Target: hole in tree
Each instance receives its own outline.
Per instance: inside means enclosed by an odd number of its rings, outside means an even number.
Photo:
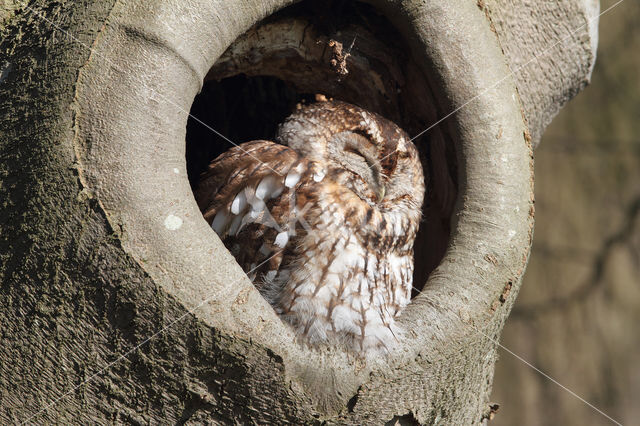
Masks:
[[[195,187],[201,174],[212,160],[236,144],[258,139],[273,140],[278,125],[294,110],[298,102],[313,102],[316,93],[355,104],[394,121],[411,136],[417,135],[441,117],[430,81],[438,81],[424,74],[410,54],[411,50],[403,37],[386,18],[371,6],[360,2],[333,1],[320,5],[316,2],[305,1],[286,8],[257,24],[232,44],[208,73],[201,92],[194,100],[187,126],[186,145],[187,170],[191,186]],[[414,287],[421,289],[430,273],[440,262],[446,249],[450,233],[450,220],[457,191],[457,170],[452,131],[440,125],[414,140],[420,154],[427,181],[423,218],[414,247]],[[343,63],[339,63],[340,56],[331,45],[332,40],[342,44],[342,55],[350,53]],[[348,73],[343,73],[339,65],[344,65]]]
[[[259,139],[273,140],[278,125],[295,109],[295,105],[300,102],[309,102],[315,97],[311,94],[299,93],[292,84],[273,76],[256,76],[250,77],[244,74],[238,74],[218,81],[212,80],[205,83],[201,92],[195,99],[191,109],[187,125],[187,145],[186,156],[189,181],[194,189],[200,175],[212,160],[236,144]],[[218,134],[211,129],[217,130]]]

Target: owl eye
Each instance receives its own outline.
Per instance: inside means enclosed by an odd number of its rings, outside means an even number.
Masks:
[[[363,158],[370,168],[374,169],[377,162],[377,151],[375,148],[375,144],[371,141],[367,135],[360,132],[345,132],[344,139],[344,144],[343,151],[347,153],[353,154]]]
[[[375,159],[371,158],[371,156],[364,153],[357,148],[349,146],[344,148],[344,152],[350,155],[357,156],[359,160],[363,160],[372,175],[376,177],[379,173],[378,163]],[[358,174],[362,174],[362,171],[358,170]]]
[[[365,155],[356,148],[349,146],[344,149],[344,152],[359,156],[361,157],[369,164],[370,162],[367,157],[366,155]]]
[[[348,160],[342,163],[345,169],[349,170],[356,175],[360,176],[367,183],[369,187],[374,193],[376,201],[381,201],[384,197],[386,190],[384,183],[382,181],[380,164],[374,156],[370,153],[366,153],[357,147],[346,145],[343,150],[343,155],[351,157],[353,160]],[[367,146],[363,147],[366,151]]]

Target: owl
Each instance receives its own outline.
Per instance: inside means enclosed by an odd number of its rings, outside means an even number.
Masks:
[[[196,199],[205,218],[261,293],[271,304],[279,315],[294,328],[301,340],[311,345],[325,343],[342,345],[358,353],[391,350],[401,332],[394,319],[410,300],[413,275],[413,245],[420,221],[425,185],[422,168],[417,150],[404,131],[381,116],[341,101],[323,101],[300,107],[279,126],[275,142],[260,140],[244,143],[229,150],[214,160],[203,174],[195,192]]]

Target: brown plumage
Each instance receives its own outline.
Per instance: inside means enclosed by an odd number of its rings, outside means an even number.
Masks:
[[[393,320],[410,299],[413,269],[413,244],[420,220],[424,189],[424,180],[417,150],[403,131],[384,118],[347,103],[332,101],[316,103],[299,109],[280,126],[276,143],[268,141],[252,141],[231,149],[214,160],[204,174],[196,191],[196,198],[203,214],[256,286],[275,309],[309,343],[340,342],[359,352],[375,349],[391,349],[400,331]]]

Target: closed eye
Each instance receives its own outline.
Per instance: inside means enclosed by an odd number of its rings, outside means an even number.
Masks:
[[[356,156],[359,158],[358,162],[364,160],[364,164],[360,163],[362,165],[354,168],[354,162],[355,158],[351,161],[341,162],[345,168],[361,178],[375,194],[377,202],[384,198],[385,188],[381,181],[379,165],[371,160],[355,147],[347,145],[343,149],[343,154],[345,157],[350,156]]]
[[[374,164],[364,155],[360,151],[355,148],[350,146],[346,146],[344,149],[345,154],[346,153],[350,153],[358,156],[365,160],[365,163],[366,161],[368,167],[375,173],[377,171]]]
[[[366,157],[359,151],[355,148],[350,146],[346,146],[344,149],[344,152],[354,154],[364,158],[366,161]]]

